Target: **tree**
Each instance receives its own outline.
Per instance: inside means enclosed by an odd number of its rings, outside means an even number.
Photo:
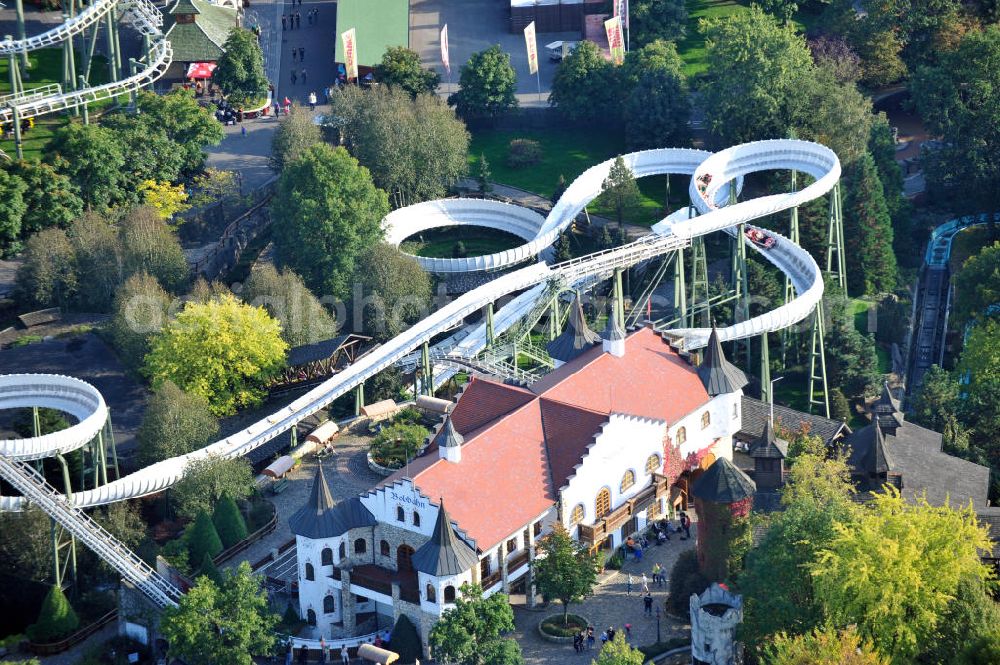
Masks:
[[[850,472],[843,457],[827,458],[824,451],[818,454],[806,452],[796,456],[790,471],[789,482],[783,487],[781,500],[784,510],[773,515],[758,545],[748,554],[744,571],[739,580],[739,585],[744,597],[745,616],[740,631],[741,641],[758,648],[777,633],[784,632],[790,635],[803,635],[823,624],[824,608],[817,598],[810,570],[819,559],[821,550],[835,539],[838,525],[852,525],[857,508],[851,497],[854,491],[850,481]],[[774,570],[782,570],[782,575],[775,575]]]
[[[189,268],[184,253],[176,236],[153,207],[141,206],[131,210],[122,220],[119,233],[121,241],[122,265],[122,272],[126,277],[143,271],[154,277],[167,290],[173,293],[177,293],[188,284]]]
[[[518,104],[515,96],[516,84],[516,75],[510,63],[510,56],[503,51],[499,45],[494,45],[487,49],[473,54],[461,69],[458,92],[451,94],[448,99],[448,104],[456,107],[457,112],[465,118],[476,117],[487,117],[494,118],[503,113],[516,108]]]
[[[710,585],[709,581],[700,571],[696,549],[686,549],[680,553],[673,566],[668,580],[669,584],[668,606],[672,614],[681,617],[688,617],[690,597],[693,594],[701,594]]]
[[[195,575],[197,577],[205,576],[217,585],[221,585],[225,580],[218,568],[215,564],[213,558],[206,552],[204,555]]]
[[[27,628],[26,635],[34,642],[39,643],[52,642],[73,632],[79,625],[79,619],[62,590],[59,586],[51,586],[44,600],[36,622]]]
[[[275,647],[276,638],[273,631],[280,617],[269,610],[267,593],[261,582],[261,578],[253,574],[248,563],[242,562],[237,569],[226,573],[222,584],[218,585],[206,577],[199,579],[194,587],[180,599],[178,606],[164,609],[161,621],[161,632],[170,644],[171,652],[191,665],[253,665],[252,655],[267,655]]]
[[[16,276],[16,290],[21,301],[39,306],[49,306],[68,307],[78,287],[78,278],[72,245],[65,231],[58,229],[45,229],[28,239],[22,258],[22,264],[18,269]]]
[[[22,238],[46,228],[54,227],[65,228],[83,212],[83,203],[78,190],[68,177],[45,162],[19,160],[8,164],[7,169],[10,174],[18,177],[27,186],[22,194],[26,210],[21,220]]]
[[[22,220],[28,209],[24,197],[27,187],[26,183],[18,177],[0,169],[0,256],[18,249],[20,244],[19,240],[22,235]]]
[[[226,285],[218,281],[207,282],[203,277],[199,276],[195,281],[190,290],[187,296],[187,301],[197,303],[204,304],[218,300],[233,294]]]
[[[493,187],[490,181],[491,176],[491,172],[489,164],[486,158],[485,154],[480,154],[478,165],[477,178],[478,190],[481,195],[485,195],[492,191]]]
[[[639,204],[641,196],[632,171],[624,162],[623,158],[619,155],[614,161],[607,176],[603,182],[601,198],[604,203],[614,209],[618,225],[619,231],[624,230],[624,218]]]
[[[834,387],[830,392],[830,403],[831,417],[835,420],[847,423],[851,418],[851,414],[850,405],[843,391],[839,387]]]
[[[156,389],[149,401],[136,437],[140,463],[144,466],[194,451],[207,445],[217,433],[219,428],[218,422],[211,412],[207,399],[200,395],[186,393],[167,379]]]
[[[268,81],[264,69],[263,54],[256,35],[249,30],[241,28],[232,28],[222,48],[223,52],[212,75],[213,82],[220,87],[230,103],[239,106],[263,100],[268,96]]]
[[[645,657],[642,651],[631,646],[625,639],[624,631],[620,631],[615,634],[614,639],[605,643],[602,647],[597,658],[592,661],[592,665],[642,665],[645,661]]]
[[[375,187],[368,170],[362,166],[343,149],[321,144],[310,148],[297,160],[286,167],[279,179],[273,210],[274,223],[272,228],[276,257],[280,265],[288,266],[300,274],[311,291],[344,299],[349,293],[348,281],[354,270],[357,256],[377,242],[381,235],[380,221],[390,211],[386,195]]]
[[[558,202],[558,201],[566,190],[567,186],[565,176],[560,174],[559,178],[555,187],[555,189],[551,198],[551,202],[554,204]]]
[[[709,64],[708,74],[701,91],[708,125],[716,139],[724,145],[787,136],[802,78],[811,74],[812,60],[806,43],[791,26],[785,26],[758,7],[751,6],[749,11],[736,13],[723,19],[704,21],[702,27],[706,40]]]
[[[912,412],[909,417],[913,422],[934,431],[942,433],[945,446],[950,450],[963,450],[968,448],[968,434],[960,418],[961,403],[960,398],[961,388],[957,379],[938,365],[933,365],[924,373],[921,383],[916,390],[912,405]]]
[[[398,653],[402,664],[412,664],[423,656],[422,644],[417,629],[406,614],[400,613],[391,632],[392,642],[391,647],[393,652]]]
[[[830,627],[823,627],[803,635],[791,636],[780,632],[767,650],[764,662],[768,665],[888,665],[889,661],[884,659],[863,642],[853,626],[840,631]]]
[[[961,269],[954,278],[956,294],[952,315],[956,329],[963,329],[969,322],[981,321],[992,316],[996,319],[997,315],[991,306],[1000,301],[1000,241],[990,246],[984,247],[966,260]]]
[[[292,105],[290,113],[285,115],[281,120],[272,140],[270,161],[273,169],[278,172],[282,171],[286,165],[296,160],[307,148],[322,142],[322,130],[314,121],[313,116],[302,109],[297,105]]]
[[[1000,629],[995,629],[987,635],[982,636],[962,651],[957,662],[960,665],[990,665],[1000,661]]]
[[[683,76],[684,61],[680,56],[674,43],[658,39],[645,44],[640,48],[634,48],[626,54],[624,62],[620,69],[621,84],[625,93],[632,91],[646,74],[667,73]]]
[[[189,562],[192,567],[200,565],[205,557],[213,558],[223,551],[222,542],[208,514],[204,511],[200,511],[185,531],[184,538],[187,544],[189,555]]]
[[[844,217],[845,225],[848,290],[853,295],[867,294],[871,295],[894,291],[896,284],[896,259],[893,250],[893,229],[884,198],[882,185],[878,178],[873,158],[866,152],[850,170]]]
[[[1000,67],[996,66],[1000,53],[1000,26],[993,25],[981,31],[970,32],[963,38],[956,49],[941,54],[941,64],[919,68],[911,83],[911,92],[918,111],[932,133],[941,137],[942,145],[926,151],[922,157],[931,192],[950,198],[958,211],[971,213],[994,212],[1000,209],[995,192],[1000,191],[1000,134],[995,129],[1000,126]]]
[[[860,59],[842,35],[826,34],[809,40],[809,46],[817,66],[829,68],[834,74],[835,79],[841,83],[857,83],[861,78]]]
[[[554,251],[554,258],[557,263],[563,262],[572,259],[572,251],[570,239],[570,230],[565,230],[558,235],[553,247]]]
[[[949,601],[946,609],[939,619],[936,635],[925,647],[925,651],[920,658],[921,662],[946,664],[954,662],[955,652],[961,652],[963,647],[974,645],[982,638],[987,636],[1000,625],[1000,606],[991,596],[987,584],[977,578],[963,578],[959,582],[955,597]],[[1000,649],[994,653],[1000,654]]]
[[[598,563],[595,555],[585,547],[576,543],[562,525],[557,523],[553,531],[539,542],[539,556],[534,563],[534,571],[540,592],[547,597],[559,599],[563,606],[564,623],[568,623],[569,604],[582,602],[592,592],[597,580]]]
[[[427,314],[431,295],[431,279],[414,258],[403,254],[396,248],[384,243],[379,243],[370,248],[362,257],[355,277],[354,316],[355,324],[363,323],[365,331],[382,341],[394,337]]]
[[[460,596],[456,600],[454,607],[447,609],[431,630],[429,638],[435,660],[463,665],[521,665],[523,661],[517,644],[513,639],[504,637],[515,629],[513,612],[506,594],[496,593],[483,600],[481,586],[464,583],[460,589]]]
[[[930,506],[922,497],[911,505],[891,485],[886,492],[874,495],[869,507],[850,525],[834,525],[835,535],[810,566],[817,596],[829,617],[840,625],[856,622],[860,634],[895,663],[909,663],[933,635],[940,617],[956,593],[961,579],[986,579],[989,570],[980,562],[978,552],[991,546],[986,530],[979,526],[971,505],[963,509]]]
[[[629,147],[636,150],[687,145],[690,141],[689,121],[691,106],[686,84],[683,75],[661,71],[645,74],[626,99],[624,110],[624,118],[626,138]]]
[[[139,511],[131,502],[121,501],[106,506],[96,511],[93,516],[95,521],[129,549],[136,549],[147,538],[146,524]]]
[[[879,179],[883,186],[884,197],[890,213],[895,218],[901,207],[903,188],[903,176],[901,168],[895,157],[897,151],[892,129],[885,114],[880,113],[873,116],[868,146],[868,150],[874,160]],[[896,240],[900,240],[898,232]]]
[[[23,579],[41,581],[52,574],[52,557],[51,524],[50,518],[40,509],[29,504],[26,510],[19,512],[0,512],[0,530],[4,534],[0,541],[0,572],[6,575]]]
[[[684,0],[633,0],[629,9],[629,21],[630,39],[632,48],[643,46],[656,40],[664,40],[670,42],[677,42],[683,39],[686,33],[688,18],[686,6]]]
[[[168,379],[183,390],[206,398],[212,413],[218,416],[233,414],[238,408],[259,404],[264,394],[263,386],[283,368],[287,346],[280,336],[280,324],[263,309],[245,305],[231,296],[224,296],[216,300],[202,304],[191,302],[152,339],[150,351],[146,358],[144,370],[155,388]]]
[[[169,181],[150,180],[143,180],[139,187],[143,202],[148,206],[155,210],[160,218],[166,220],[172,219],[176,214],[186,211],[191,207],[187,202],[188,196],[183,185],[171,185]]]
[[[849,34],[851,45],[860,58],[861,83],[872,89],[880,88],[902,80],[907,74],[907,67],[902,58],[903,43],[897,30],[891,29],[880,29],[865,20],[855,25]]]
[[[216,505],[213,513],[212,520],[224,548],[229,548],[247,538],[248,534],[247,526],[235,501],[228,495],[223,495]]]
[[[122,200],[129,204],[140,201],[140,187],[143,182],[149,180],[169,183],[178,179],[184,162],[183,148],[170,138],[162,127],[152,124],[145,116],[122,111],[107,116],[102,122],[102,127],[110,129],[121,146],[126,166],[120,185],[122,192]]]
[[[965,398],[961,406],[961,418],[972,430],[972,444],[986,455],[994,468],[1000,467],[1000,446],[996,445],[1000,437],[1000,321],[989,320],[972,327],[959,360],[958,370],[968,377],[968,386],[964,389]]]
[[[272,317],[280,322],[283,338],[291,348],[333,338],[337,331],[337,323],[316,296],[309,291],[301,277],[289,269],[279,271],[270,264],[254,267],[243,287],[241,297],[246,303],[258,307],[264,307]]]
[[[121,144],[113,131],[95,124],[84,125],[72,122],[57,131],[46,149],[45,158],[56,170],[66,175],[81,194],[84,204],[89,208],[103,209],[129,199],[129,194],[121,190],[127,173],[127,166]]]
[[[176,505],[177,513],[183,517],[194,518],[201,512],[209,513],[222,496],[227,495],[236,500],[241,500],[251,495],[254,489],[252,468],[244,458],[228,459],[210,455],[202,458],[189,461],[186,467],[184,476],[172,490],[172,499]]]
[[[414,97],[422,93],[429,93],[433,94],[440,83],[440,75],[436,72],[422,67],[419,55],[411,49],[401,46],[387,48],[383,54],[381,62],[374,67],[374,78],[382,84],[399,87]]]
[[[846,299],[841,288],[831,279],[826,279],[823,304],[826,313],[830,331],[825,338],[826,357],[829,384],[834,387],[839,387],[849,399],[859,398],[878,390],[882,382],[882,377],[878,370],[876,347],[873,336],[860,333],[854,326],[853,315],[848,311]]]
[[[833,66],[823,65],[812,69],[809,75],[803,75],[799,83],[799,87],[790,103],[794,109],[792,121],[798,138],[818,142],[832,149],[838,156],[845,167],[852,167],[857,160],[867,153],[874,118],[871,100],[860,92],[854,82],[841,83],[837,79],[837,71]]]
[[[411,98],[404,90],[379,86],[371,89],[349,86],[338,91],[331,100],[332,114],[339,122],[339,129],[354,157],[369,170],[376,184],[389,193],[394,206],[398,207],[426,200],[439,198],[467,172],[469,136],[462,121],[438,97],[424,94]]]
[[[552,82],[549,104],[554,107],[569,120],[583,122],[607,121],[618,116],[620,97],[618,69],[605,59],[596,43],[582,40],[575,49],[564,57],[558,67]]]
[[[137,93],[136,102],[140,117],[145,121],[146,126],[165,133],[168,138],[176,144],[177,151],[182,155],[181,170],[182,174],[191,175],[201,171],[205,160],[204,148],[221,142],[223,135],[222,125],[214,117],[209,109],[201,107],[195,99],[192,90],[176,89],[162,96],[145,90]]]
[[[91,211],[74,220],[69,230],[69,236],[73,249],[78,277],[76,305],[85,311],[98,312],[106,312],[110,311],[116,289],[123,281],[122,247],[120,238],[115,228],[103,216]]]
[[[120,360],[127,366],[138,371],[149,349],[150,340],[153,334],[159,332],[166,321],[171,298],[155,278],[144,272],[139,272],[130,276],[116,292],[112,313],[112,318],[108,326],[108,333]]]

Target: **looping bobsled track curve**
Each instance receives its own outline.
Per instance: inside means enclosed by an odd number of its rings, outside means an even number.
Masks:
[[[540,295],[539,285],[558,278],[570,283],[611,274],[616,268],[624,268],[686,246],[693,237],[725,229],[801,205],[830,191],[840,178],[840,162],[834,153],[823,145],[797,140],[774,140],[745,144],[713,154],[690,150],[652,150],[625,156],[638,176],[671,172],[698,176],[712,168],[711,206],[694,190],[692,200],[700,215],[688,220],[676,214],[657,225],[655,232],[631,243],[552,266],[540,262],[509,272],[457,298],[285,407],[241,431],[197,451],[159,462],[108,484],[73,494],[72,503],[77,507],[90,507],[160,492],[181,479],[189,462],[210,455],[238,457],[266,443],[367,379],[398,362],[440,332],[450,328],[500,297],[528,289]],[[780,236],[776,247],[762,254],[792,279],[798,297],[784,306],[719,331],[723,340],[739,339],[789,327],[807,317],[819,303],[823,290],[822,274],[808,252]],[[753,171],[793,168],[810,174],[816,181],[798,192],[767,196],[722,207],[730,196],[725,181],[736,180]],[[584,172],[568,189],[552,211],[537,239],[539,247],[573,219],[586,203],[599,194],[609,162]],[[675,331],[686,336],[689,349],[704,345],[708,333],[703,328]],[[20,497],[0,497],[1,510],[20,510],[25,501]],[[20,460],[24,453],[0,441],[0,455]],[[517,300],[521,312],[526,311],[524,298]],[[465,346],[471,351],[478,345],[473,342]]]
[[[53,29],[25,39],[0,41],[0,55],[18,54],[58,45],[90,28],[120,5],[123,11],[121,19],[142,34],[152,38],[149,52],[141,59],[142,69],[130,76],[106,84],[38,97],[29,89],[18,95],[9,95],[0,111],[0,120],[6,122],[12,119],[16,107],[18,118],[22,120],[109,99],[147,87],[165,74],[172,60],[172,48],[162,31],[163,17],[159,9],[148,0],[97,0],[81,12]]]

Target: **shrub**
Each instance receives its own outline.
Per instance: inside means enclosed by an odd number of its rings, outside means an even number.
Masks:
[[[467,254],[467,250],[464,242],[460,240],[455,243],[452,250],[452,258],[465,258]]]
[[[568,614],[566,623],[564,623],[562,614],[558,614],[546,618],[542,621],[541,626],[542,631],[548,635],[558,637],[571,637],[586,629],[588,625],[586,620],[579,616],[572,614]]]
[[[192,568],[190,564],[186,538],[182,536],[166,543],[161,549],[159,554],[182,575],[187,575],[191,572]]]
[[[542,160],[542,148],[538,141],[527,139],[515,139],[510,142],[507,158],[507,165],[512,168],[519,168],[536,164]]]
[[[37,622],[27,628],[26,633],[32,642],[41,643],[54,641],[73,632],[79,625],[79,619],[60,587],[51,587],[42,604]]]
[[[672,614],[683,617],[689,613],[689,600],[692,593],[702,593],[709,584],[707,578],[700,572],[696,550],[690,549],[680,554],[671,571],[669,579],[670,585],[667,608]]]
[[[399,654],[401,664],[413,663],[422,656],[422,645],[417,629],[409,618],[404,614],[400,614],[391,633],[391,650]]]
[[[215,564],[211,556],[206,551],[195,577],[206,576],[217,585],[222,585],[223,581],[223,576]]]
[[[234,500],[228,495],[224,495],[216,505],[212,519],[214,525],[224,548],[227,549],[247,538],[248,534],[247,526],[241,513]]]
[[[223,549],[222,542],[208,514],[200,511],[194,522],[189,526],[185,537],[188,549],[188,559],[192,567],[201,565],[206,553],[211,557],[218,555]]]
[[[620,552],[616,551],[608,560],[605,564],[605,569],[612,570],[620,570],[624,562],[623,556]]]
[[[389,468],[400,468],[406,464],[407,460],[415,457],[429,433],[427,429],[418,425],[396,424],[382,430],[372,441],[370,449],[376,463]]]

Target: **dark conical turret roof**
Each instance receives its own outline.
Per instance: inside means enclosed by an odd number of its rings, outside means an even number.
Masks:
[[[705,501],[717,503],[731,504],[754,496],[756,488],[755,482],[724,457],[720,457],[694,482],[691,488],[691,494]]]
[[[308,502],[289,518],[289,525],[292,532],[297,535],[312,539],[320,539],[340,536],[352,528],[376,525],[376,519],[356,496],[335,505],[324,475],[322,465],[318,465],[311,493]]]
[[[772,458],[783,459],[787,457],[788,447],[787,441],[777,437],[775,433],[770,418],[765,423],[761,436],[752,443],[749,453],[752,458]]]
[[[609,341],[620,341],[626,339],[626,332],[619,319],[618,312],[619,303],[616,297],[612,302],[611,312],[605,329],[601,335],[602,338]]]
[[[478,556],[470,546],[456,535],[442,499],[435,526],[430,540],[419,548],[412,556],[412,562],[415,569],[432,576],[441,577],[459,574],[478,565]]]
[[[455,428],[451,417],[448,415],[442,427],[441,433],[438,439],[438,445],[441,447],[454,447],[461,446],[464,442],[464,438]]]
[[[571,306],[569,320],[565,330],[547,345],[547,351],[552,358],[563,362],[568,362],[601,340],[600,336],[593,332],[586,323],[580,298],[576,297]]]
[[[851,447],[851,453],[848,460],[849,465],[856,472],[880,475],[888,473],[894,467],[893,460],[890,454],[878,419],[875,419],[872,424],[854,433],[847,438],[847,442]]]
[[[200,14],[202,13],[191,0],[177,0],[174,4],[167,12],[171,15],[181,15]]]
[[[733,392],[747,385],[748,381],[743,371],[738,368],[727,360],[724,354],[717,330],[713,325],[704,357],[697,371],[698,375],[710,396],[714,396]]]
[[[883,429],[888,430],[891,434],[898,428],[902,426],[904,421],[904,416],[902,412],[900,400],[894,397],[887,383],[884,383],[881,395],[875,402],[873,402],[870,409],[873,420],[877,421]]]

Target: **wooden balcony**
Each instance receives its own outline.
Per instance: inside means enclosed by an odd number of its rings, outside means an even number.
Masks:
[[[508,561],[508,572],[511,573],[527,563],[529,559],[529,551],[523,548],[513,555]]]
[[[390,596],[392,595],[392,587],[394,583],[399,585],[401,595],[405,592],[408,598],[418,597],[418,579],[415,571],[396,571],[374,565],[368,564],[354,567],[350,572],[351,592],[360,595],[364,595],[362,589],[368,589],[374,592]]]
[[[616,530],[620,528],[635,516],[653,504],[656,499],[669,498],[670,486],[667,478],[659,474],[653,474],[653,482],[613,511],[592,525],[579,524],[579,541],[588,546],[593,547],[601,543]]]

